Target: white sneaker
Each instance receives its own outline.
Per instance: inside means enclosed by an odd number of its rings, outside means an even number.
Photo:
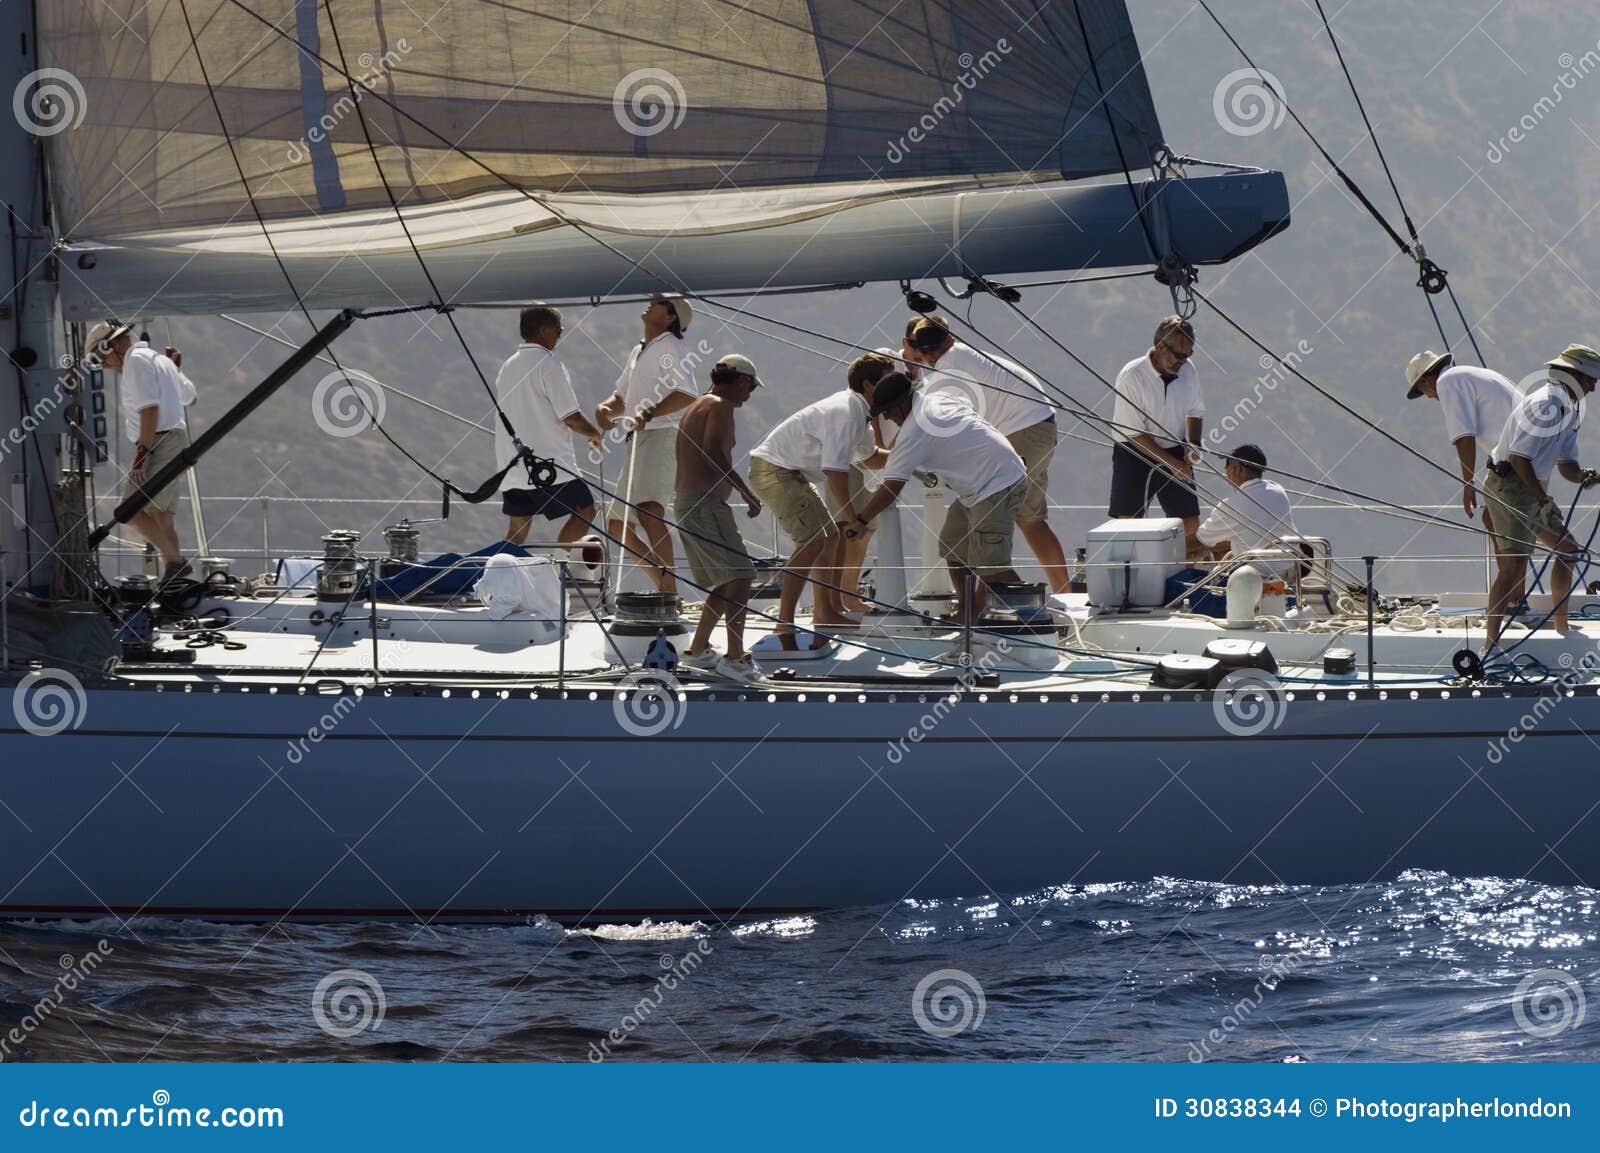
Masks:
[[[748,653],[736,660],[723,657],[718,661],[716,672],[727,679],[741,684],[752,685],[765,683],[765,679],[752,657]]]
[[[678,670],[695,673],[704,676],[720,676],[721,655],[714,649],[709,647],[700,653],[685,652],[679,656]]]

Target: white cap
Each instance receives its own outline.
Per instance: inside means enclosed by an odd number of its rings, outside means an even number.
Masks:
[[[748,358],[740,354],[729,354],[720,358],[713,367],[712,372],[725,371],[732,371],[739,374],[748,375],[753,378],[756,388],[762,385],[754,363]]]

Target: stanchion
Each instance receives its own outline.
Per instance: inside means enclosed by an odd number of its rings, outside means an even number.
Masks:
[[[1374,571],[1376,556],[1366,555],[1364,559],[1366,571],[1366,599],[1367,665],[1367,681],[1369,690],[1375,687],[1374,629],[1374,610],[1375,604]]]

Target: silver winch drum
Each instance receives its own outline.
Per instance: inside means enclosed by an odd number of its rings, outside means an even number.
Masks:
[[[616,595],[616,610],[608,629],[612,644],[625,662],[631,665],[643,665],[652,645],[663,639],[681,653],[686,645],[680,640],[690,634],[690,626],[678,613],[676,594],[623,592]]]
[[[419,559],[419,548],[420,530],[408,521],[403,521],[398,524],[387,527],[383,533],[387,548],[387,559],[398,564],[417,564]]]
[[[208,583],[215,579],[222,582],[229,580],[231,576],[231,563],[227,558],[215,557],[203,557],[197,559],[197,564],[200,571],[202,581]]]
[[[348,530],[336,530],[323,536],[324,556],[318,571],[317,584],[317,599],[330,600],[345,600],[353,597],[359,584],[361,563],[357,548],[362,534]]]

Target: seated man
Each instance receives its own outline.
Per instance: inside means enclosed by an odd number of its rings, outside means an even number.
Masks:
[[[959,605],[952,623],[976,622],[987,602],[986,581],[1018,582],[1012,559],[1014,525],[1027,492],[1026,469],[1018,453],[997,430],[980,419],[966,403],[943,392],[922,394],[905,375],[893,372],[875,385],[872,416],[886,416],[900,428],[883,470],[883,483],[859,514],[864,525],[893,503],[915,471],[936,474],[955,496],[939,537],[940,554],[948,562]],[[967,595],[967,573],[974,575],[971,600]]]
[[[748,501],[748,515],[754,519],[762,510],[761,501],[732,466],[735,437],[734,412],[760,384],[754,365],[745,356],[724,356],[711,370],[712,391],[684,407],[677,431],[675,513],[684,551],[695,581],[707,594],[690,648],[681,658],[681,667],[746,683],[760,681],[760,674],[743,645],[744,625],[755,569],[736,526],[727,496],[736,487]],[[710,637],[719,618],[726,619],[727,653],[720,657],[710,646]]]
[[[874,439],[869,413],[872,385],[893,369],[889,360],[869,353],[851,362],[846,376],[848,388],[807,406],[780,422],[752,452],[748,479],[795,546],[782,580],[776,633],[793,636],[796,608],[805,582],[815,580],[813,626],[854,627],[855,622],[845,615],[839,591],[838,553],[844,537],[834,522],[855,523],[855,498],[850,489],[850,469],[861,462],[879,468],[886,457]],[[831,500],[825,503],[811,483],[810,476],[820,473]],[[814,644],[826,644],[821,636]]]
[[[1289,499],[1281,485],[1263,478],[1266,460],[1263,450],[1252,443],[1237,446],[1228,455],[1225,474],[1233,490],[1210,514],[1197,530],[1198,539],[1215,559],[1240,556],[1253,550],[1286,548],[1281,538],[1297,535]],[[1257,563],[1265,575],[1286,576],[1298,561]]]

